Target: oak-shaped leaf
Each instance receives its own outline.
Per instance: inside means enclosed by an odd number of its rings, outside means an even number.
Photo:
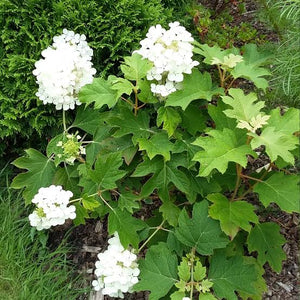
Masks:
[[[235,291],[245,292],[250,294],[254,294],[255,292],[254,284],[257,279],[258,275],[255,271],[255,266],[247,262],[243,256],[234,256],[227,258],[225,252],[226,251],[216,251],[213,256],[212,256],[208,274],[208,279],[213,282],[212,288],[217,296],[221,299],[232,300],[236,300],[238,299]]]
[[[122,104],[118,105],[118,111],[111,114],[107,121],[110,126],[117,128],[117,130],[114,134],[115,137],[120,137],[124,136],[128,134],[132,134],[136,138],[142,137],[145,138],[150,137],[149,122],[150,119],[148,111],[141,111],[135,116],[133,112],[126,105],[122,103]]]
[[[272,110],[270,114],[271,116],[269,120],[268,121],[268,126],[273,127],[274,127],[276,132],[280,132],[289,135],[293,134],[298,131],[300,130],[299,128],[300,120],[300,114],[299,109],[294,108],[290,108],[282,115],[280,111],[280,107]]]
[[[118,232],[121,243],[125,249],[131,244],[136,250],[140,241],[139,236],[137,232],[147,227],[146,223],[140,219],[133,217],[130,213],[125,210],[123,210],[116,208],[112,211],[110,211],[108,219],[108,228],[109,234],[113,234],[116,232]]]
[[[246,95],[244,94],[243,90],[239,89],[233,89],[233,88],[229,90],[229,96],[223,96],[222,98],[223,102],[231,107],[231,109],[227,109],[223,112],[230,118],[234,118],[238,121],[245,121],[250,122],[251,119],[254,118],[261,113],[261,109],[265,106],[263,101],[257,101],[257,95],[254,93],[250,93]]]
[[[150,139],[140,138],[136,139],[139,145],[139,149],[141,150],[145,150],[148,156],[151,160],[157,155],[162,155],[166,161],[170,160],[170,152],[172,151],[173,147],[173,143],[170,142],[167,133],[163,132],[153,134]]]
[[[124,170],[119,169],[123,162],[122,157],[120,152],[113,152],[115,153],[110,153],[106,155],[99,156],[95,164],[94,169],[89,169],[88,174],[90,178],[95,184],[98,190],[107,189],[113,189],[117,186],[116,181],[122,178],[126,173]]]
[[[239,296],[244,300],[249,300],[247,299],[256,300],[261,300],[262,298],[263,293],[267,291],[268,289],[264,277],[263,279],[263,275],[265,272],[264,268],[257,262],[256,258],[248,256],[244,257],[244,261],[255,266],[255,271],[258,276],[257,275],[257,279],[253,284],[255,292],[255,293],[250,294],[246,292],[240,291],[239,292]]]
[[[138,165],[135,171],[132,175],[132,177],[143,177],[148,175],[153,174],[146,182],[143,186],[141,192],[141,196],[144,197],[150,195],[156,188],[162,196],[167,195],[169,191],[169,185],[172,183],[181,191],[185,193],[189,193],[189,180],[186,175],[178,168],[180,165],[178,161],[173,161],[172,157],[170,161],[166,161],[160,156],[156,156],[151,160],[147,158],[142,163]],[[162,197],[163,202],[167,198],[166,200],[170,200],[166,197]]]
[[[271,74],[269,70],[262,66],[269,62],[271,56],[266,53],[261,53],[257,51],[257,46],[254,44],[246,44],[243,49],[244,52],[243,57],[243,61],[237,64],[233,70],[231,71],[231,75],[235,78],[242,78],[250,80],[254,83],[256,87],[265,90],[268,86],[268,81],[263,77]]]
[[[88,133],[94,135],[99,126],[103,125],[104,114],[99,112],[98,110],[92,109],[88,107],[86,107],[80,106],[76,111],[76,116],[74,121],[70,128],[76,127],[81,129]]]
[[[282,267],[282,262],[286,257],[286,256],[281,246],[285,243],[284,237],[280,233],[280,227],[276,223],[270,222],[260,224],[256,224],[250,233],[247,240],[248,248],[249,252],[257,251],[258,255],[257,260],[262,265],[266,262],[268,262],[272,269],[277,272],[280,272]]]
[[[151,246],[149,250],[147,251],[145,259],[139,261],[139,267],[141,271],[140,277],[140,281],[134,286],[134,291],[143,291],[147,290],[151,292],[149,296],[149,300],[157,300],[165,296],[170,290],[176,282],[178,277],[177,274],[177,269],[178,263],[177,256],[170,251],[165,243],[160,243],[157,245]]]
[[[145,59],[140,55],[136,53],[135,53],[131,56],[124,57],[124,61],[121,65],[121,70],[123,73],[125,78],[131,80],[138,81],[142,78],[146,76],[147,72],[151,69],[152,65],[152,64],[149,60]]]
[[[219,94],[223,94],[223,89],[219,88],[214,88],[212,84],[212,80],[210,74],[206,73],[202,74],[198,69],[193,69],[192,74],[186,75],[183,82],[182,81],[183,88],[171,94],[166,101],[166,106],[180,106],[184,111],[188,105],[194,100],[198,99],[202,99],[210,101],[213,95]]]
[[[285,161],[291,164],[294,164],[294,155],[290,152],[296,148],[298,143],[298,138],[292,135],[288,135],[280,131],[276,131],[276,127],[270,127],[268,126],[263,129],[260,135],[253,133],[247,133],[254,138],[251,141],[251,145],[253,149],[257,148],[263,145],[265,146],[267,155],[270,157],[271,162],[275,162],[279,156]]]
[[[220,221],[220,225],[222,230],[233,239],[241,228],[246,231],[250,232],[252,226],[250,222],[254,223],[258,223],[258,218],[254,211],[253,205],[247,202],[243,201],[229,201],[226,197],[221,194],[211,194],[207,196],[207,199],[213,203],[209,208],[209,214],[212,218]]]
[[[19,168],[29,170],[25,173],[19,173],[13,180],[11,184],[11,188],[18,189],[25,188],[23,195],[26,205],[30,204],[32,199],[41,187],[47,187],[51,185],[53,181],[54,176],[56,169],[53,161],[45,156],[37,150],[31,148],[26,150],[25,151],[27,156],[17,158],[17,159],[12,162],[13,165]]]
[[[210,46],[206,44],[198,44],[197,42],[194,44],[198,46],[193,48],[193,52],[194,52],[201,55],[205,57],[204,62],[205,63],[211,65],[213,60],[216,58],[222,61],[224,60],[224,57],[229,55],[230,54],[240,54],[238,50],[238,49],[235,48],[223,50],[218,45]]]
[[[250,148],[242,138],[241,140],[240,130],[236,129],[232,130],[226,128],[222,130],[211,130],[208,132],[209,136],[202,137],[198,137],[192,144],[199,146],[204,149],[195,154],[193,160],[200,162],[200,166],[199,175],[204,177],[209,175],[213,169],[217,169],[220,173],[224,174],[227,169],[229,162],[235,162],[246,168],[247,163],[247,155],[249,154],[256,157],[256,153]]]
[[[224,111],[230,108],[230,106],[226,104],[220,99],[219,98],[217,105],[217,106],[210,104],[208,106],[208,112],[213,121],[214,121],[215,129],[220,130],[226,128],[234,130],[236,127],[236,121],[233,119],[229,118],[225,115]]]
[[[299,177],[295,175],[285,175],[282,173],[276,173],[264,181],[258,182],[255,186],[253,191],[259,194],[259,199],[266,208],[270,203],[275,203],[283,210],[289,213],[296,212],[300,212],[299,208],[299,204],[300,196],[298,183],[299,181]]]
[[[208,203],[205,199],[199,203],[194,204],[192,218],[189,217],[187,212],[184,208],[180,214],[178,221],[179,225],[175,230],[175,235],[181,243],[185,245],[190,247],[194,247],[199,254],[204,255],[211,255],[215,249],[222,248],[226,246],[229,241],[222,231],[218,221],[211,219],[208,215]]]
[[[78,98],[81,103],[84,103],[89,104],[94,102],[94,106],[96,109],[100,108],[105,105],[106,105],[110,108],[112,108],[116,103],[118,99],[118,93],[116,90],[112,89],[111,84],[110,82],[102,78],[94,78],[93,82],[82,87],[79,93]]]
[[[162,125],[163,123],[163,129],[167,131],[168,135],[168,136],[172,136],[175,130],[180,123],[181,121],[181,117],[178,111],[175,109],[171,107],[165,107],[163,106],[158,109],[157,114],[157,125],[158,127]]]

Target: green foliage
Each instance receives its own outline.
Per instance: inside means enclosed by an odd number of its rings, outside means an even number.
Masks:
[[[208,255],[212,254],[214,249],[226,247],[228,240],[222,232],[217,221],[212,220],[208,215],[208,202],[204,200],[200,203],[195,204],[193,210],[193,215],[191,219],[185,210],[182,211],[179,217],[179,225],[176,229],[175,234],[179,241],[185,245],[190,247],[194,247],[199,254],[204,255]]]
[[[204,57],[204,63],[212,67],[211,74],[196,69],[184,79],[182,89],[165,98],[152,95],[146,75],[150,65],[137,54],[126,58],[121,68],[123,75],[104,77],[83,88],[78,98],[87,105],[79,109],[73,124],[51,140],[47,149],[47,157],[33,149],[26,150],[29,156],[17,159],[14,165],[29,170],[13,179],[12,187],[19,189],[25,187],[24,198],[28,204],[40,186],[48,186],[53,183],[73,192],[74,198],[70,200],[76,207],[75,225],[84,224],[88,218],[98,218],[108,220],[108,234],[118,233],[123,247],[133,247],[138,254],[148,246],[145,259],[140,259],[141,278],[134,290],[148,290],[152,300],[164,298],[176,300],[200,294],[199,299],[230,299],[247,298],[260,299],[265,287],[262,266],[267,261],[277,272],[284,257],[281,247],[284,241],[277,227],[270,223],[260,223],[258,213],[261,207],[260,202],[267,207],[272,201],[287,212],[298,212],[297,177],[293,175],[283,175],[284,168],[294,163],[294,151],[297,146],[298,110],[292,108],[282,115],[275,109],[268,115],[263,102],[252,92],[246,94],[239,88],[230,88],[236,79],[234,73],[239,71],[239,77],[254,81],[258,88],[265,88],[265,79],[259,76],[267,73],[263,66],[267,60],[267,56],[258,52],[254,45],[245,46],[243,56],[240,49],[223,49],[197,43],[195,51]],[[57,144],[62,138],[76,135],[79,130],[82,137],[78,143],[87,150],[76,156],[73,165],[66,164],[66,160],[56,161],[59,151]],[[269,166],[264,172],[256,170],[257,147]],[[248,194],[256,195],[258,208],[249,201]],[[144,221],[138,218],[145,212],[154,216]],[[213,82],[214,70],[219,76],[219,82]],[[258,251],[258,258],[248,256],[254,251]]]
[[[16,176],[12,182],[11,187],[18,189],[25,187],[23,194],[24,199],[26,205],[30,204],[32,199],[37,192],[40,187],[46,187],[51,185],[55,171],[54,162],[46,157],[35,149],[29,149],[25,151],[28,157],[21,157],[17,159],[12,163],[19,168],[29,170],[25,173],[21,173]]]
[[[299,212],[299,202],[300,198],[299,193],[299,185],[298,187],[299,178],[294,175],[285,175],[282,173],[275,173],[270,177],[266,180],[262,182],[258,182],[253,191],[259,194],[259,198],[262,203],[266,207],[271,203],[275,203],[283,210],[290,213],[295,212]],[[282,184],[284,181],[284,185]]]
[[[220,221],[220,225],[222,230],[233,239],[241,228],[249,232],[252,227],[250,222],[254,223],[258,223],[258,218],[254,211],[253,205],[244,201],[229,201],[227,198],[220,194],[212,194],[207,196],[207,199],[213,203],[209,209],[209,214],[212,218]]]
[[[197,138],[193,144],[199,146],[204,149],[196,153],[196,154],[193,160],[200,162],[200,167],[199,176],[209,176],[212,170],[216,169],[222,174],[226,172],[229,162],[235,162],[240,164],[241,166],[246,167],[247,163],[247,154],[255,155],[255,153],[251,150],[250,146],[245,144],[245,141],[242,142],[240,132],[237,130],[234,131],[226,128],[222,131],[218,130],[212,130],[208,132],[209,136]]]
[[[213,283],[213,289],[215,293],[218,297],[223,298],[230,300],[236,300],[238,299],[234,291],[240,291],[252,294],[256,293],[255,292],[253,284],[257,280],[257,275],[255,271],[255,266],[246,262],[244,257],[240,256],[234,256],[224,259],[224,253],[218,250],[212,257],[208,277]]]
[[[211,100],[213,95],[222,93],[222,90],[217,88],[213,89],[212,84],[211,76],[207,73],[202,74],[196,69],[194,69],[193,74],[185,76],[185,80],[183,82],[183,89],[177,91],[169,96],[166,102],[166,106],[180,106],[184,111],[191,101],[198,99]]]
[[[251,23],[240,21],[236,16],[244,12],[244,7],[245,5],[243,0],[235,1],[236,7],[232,11],[236,9],[238,10],[236,15],[231,13],[231,9],[228,4],[224,7],[224,2],[221,4],[223,8],[221,11],[208,8],[198,2],[191,7],[189,11],[193,18],[195,28],[202,43],[206,43],[210,45],[218,44],[221,48],[228,48],[236,45],[240,45],[246,43],[261,43],[265,41],[265,36],[257,31]],[[209,1],[208,4],[212,4]]]
[[[281,236],[279,232],[280,228],[277,224],[271,222],[267,222],[269,223],[258,224],[252,229],[248,237],[247,244],[248,242],[248,248],[250,252],[254,251],[258,251],[258,262],[262,265],[267,261],[274,271],[280,272],[282,267],[281,262],[287,257],[282,249],[282,245],[285,243],[285,239]]]
[[[32,72],[34,68],[34,63],[41,58],[41,51],[51,45],[53,36],[61,34],[63,27],[86,35],[89,45],[94,49],[93,63],[99,74],[116,73],[120,59],[125,55],[129,55],[132,50],[138,47],[139,42],[149,27],[158,23],[164,25],[171,19],[172,9],[163,7],[160,0],[124,0],[113,2],[106,0],[100,2],[95,0],[84,2],[77,0],[69,0],[63,1],[57,0],[45,1],[29,0],[21,1],[3,0],[0,7],[0,25],[1,29],[0,48],[0,139],[9,138],[8,151],[15,151],[14,138],[18,135],[19,144],[25,138],[27,143],[36,145],[38,140],[44,146],[47,135],[53,135],[52,131],[57,132],[62,123],[60,113],[56,111],[53,106],[43,105],[35,95],[37,88]],[[6,148],[2,139],[0,153],[1,157]]]
[[[165,243],[161,243],[157,245],[150,248],[146,255],[145,260],[141,260],[140,264],[141,272],[141,278],[140,282],[135,285],[135,291],[148,290],[151,292],[148,300],[155,300],[159,299],[167,294],[177,280],[177,259],[176,255],[172,254]]]

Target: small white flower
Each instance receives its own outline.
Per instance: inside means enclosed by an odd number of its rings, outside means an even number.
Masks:
[[[36,208],[34,212],[29,215],[29,219],[31,226],[35,227],[39,230],[47,229],[53,226],[60,225],[64,224],[66,219],[76,219],[75,205],[67,206],[69,203],[69,199],[73,196],[72,192],[63,190],[61,186],[56,186],[52,185],[46,188],[40,188],[38,192],[32,200],[32,203],[36,204]]]
[[[124,293],[131,292],[133,285],[138,282],[138,276],[140,271],[136,262],[137,257],[132,250],[126,250],[121,244],[117,233],[115,233],[113,237],[108,240],[109,245],[106,251],[98,254],[98,260],[95,264],[95,274],[97,279],[92,282],[92,285],[96,291],[101,290],[103,295],[108,295],[111,297],[117,297],[124,298]]]

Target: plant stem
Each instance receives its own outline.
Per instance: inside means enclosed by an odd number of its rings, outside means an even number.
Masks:
[[[156,229],[147,239],[138,250],[139,253],[146,245],[155,235],[158,231],[162,229],[163,223],[164,225],[165,220],[164,219],[160,225],[156,227]]]
[[[135,98],[134,113],[135,117],[137,114],[137,112],[139,108],[138,105],[137,89],[137,87],[134,88]]]
[[[99,192],[98,190],[98,193],[96,193],[107,206],[115,213],[115,211],[111,206],[103,197],[100,190]]]
[[[66,124],[65,114],[65,110],[62,110],[63,116],[63,124],[64,132],[66,132],[67,131]]]
[[[260,179],[256,178],[246,175],[245,175],[241,173],[240,175],[241,177],[250,179],[255,181],[262,182],[264,182]]]
[[[193,284],[194,280],[194,264],[195,252],[195,248],[193,247],[191,251],[191,260],[190,258],[191,265],[191,281]],[[193,292],[194,284],[191,285],[190,295],[190,299],[193,299]]]
[[[231,198],[231,202],[232,201],[235,199],[239,186],[240,186],[241,176],[242,167],[238,164],[236,164],[237,178],[235,188],[233,194]]]

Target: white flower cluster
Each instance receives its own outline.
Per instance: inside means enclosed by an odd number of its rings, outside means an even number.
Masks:
[[[151,83],[151,91],[155,94],[162,95],[160,96],[165,97],[178,89],[178,83],[183,82],[183,73],[190,74],[193,67],[198,65],[198,62],[192,60],[193,52],[192,53],[193,47],[191,43],[194,40],[189,32],[182,26],[180,26],[179,22],[169,23],[170,30],[166,30],[160,25],[150,27],[145,39],[140,42],[142,48],[136,51],[136,52],[153,63],[153,66],[147,75],[147,80],[156,80],[159,84]]]
[[[108,295],[111,297],[117,297],[124,298],[124,293],[132,291],[132,286],[138,282],[138,276],[140,271],[136,262],[137,257],[132,251],[124,249],[124,248],[121,244],[117,233],[115,233],[113,237],[108,240],[109,245],[106,251],[98,254],[98,260],[95,265],[96,266],[95,275],[97,276],[97,280],[93,280],[92,284],[95,290],[98,291],[102,289],[102,295]]]
[[[36,95],[45,103],[43,104],[51,103],[55,104],[58,110],[62,109],[66,110],[75,108],[75,104],[80,105],[77,95],[80,89],[85,85],[92,82],[93,76],[96,72],[96,71],[92,66],[91,60],[93,53],[92,49],[87,44],[85,35],[76,34],[72,31],[64,29],[62,35],[53,37],[53,45],[42,51],[43,60],[41,59],[35,63],[36,69],[32,72],[37,78],[37,82],[39,85],[39,89]]]
[[[69,200],[73,195],[71,191],[67,191],[63,190],[61,186],[52,185],[45,188],[40,188],[38,192],[34,197],[32,203],[36,204],[36,208],[34,212],[29,215],[30,224],[38,230],[48,229],[52,226],[60,225],[64,224],[66,219],[74,219],[76,216],[75,209],[75,205],[68,206]]]

